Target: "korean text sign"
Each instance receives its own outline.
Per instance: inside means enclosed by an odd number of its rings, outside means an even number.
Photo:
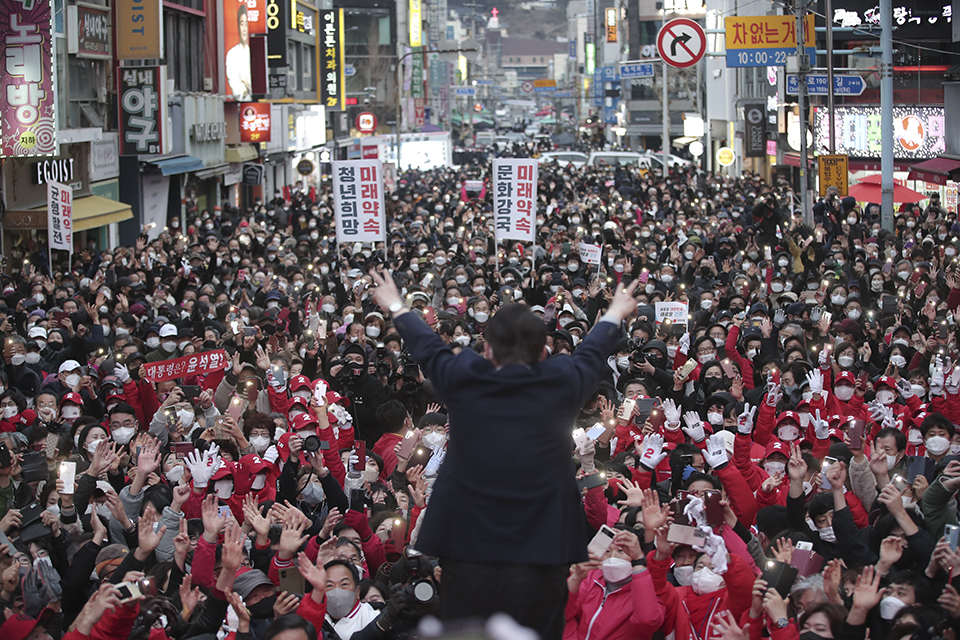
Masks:
[[[602,250],[601,246],[597,245],[580,242],[578,248],[580,259],[587,264],[600,264]]]
[[[785,66],[788,55],[795,55],[797,50],[797,21],[792,15],[783,16],[737,16],[725,18],[725,39],[727,67]],[[811,13],[804,20],[804,49],[807,54],[815,57],[814,32],[814,17]]]
[[[535,238],[538,168],[536,159],[496,159],[494,163],[494,199],[495,235],[497,240],[512,239],[532,242]]]
[[[160,382],[175,379],[186,376],[202,375],[224,369],[231,364],[224,350],[217,351],[197,353],[175,359],[148,363],[144,365],[146,372],[145,379],[149,382]]]
[[[351,242],[375,242],[384,240],[385,224],[385,215],[383,189],[383,172],[381,160],[361,160],[338,161],[333,163],[333,188],[337,239],[338,243]]]
[[[53,76],[51,21],[50,0],[0,0],[0,37],[4,54],[0,85],[0,156],[20,156],[57,155],[56,99]]]
[[[655,316],[657,324],[665,321],[669,321],[673,323],[686,323],[688,314],[688,304],[684,302],[655,302]]]
[[[165,120],[162,78],[159,66],[118,69],[120,156],[155,154],[163,153],[163,125]]]
[[[72,221],[73,189],[69,186],[56,182],[49,182],[47,186],[48,202],[48,240],[50,248],[61,250],[72,251]]]
[[[343,9],[320,11],[320,60],[319,79],[321,99],[322,104],[328,109],[345,110],[345,85],[343,44],[344,40],[343,25]]]
[[[118,0],[116,4],[116,32],[117,36],[116,57],[121,60],[142,59],[163,59],[163,41],[161,0]]]
[[[241,142],[250,143],[269,142],[271,137],[270,103],[243,103],[240,108],[240,120]]]

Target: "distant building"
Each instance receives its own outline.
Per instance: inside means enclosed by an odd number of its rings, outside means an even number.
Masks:
[[[500,43],[500,70],[515,72],[520,82],[542,78],[553,78],[554,56],[559,53],[566,53],[568,45],[556,41],[520,38],[501,38]]]

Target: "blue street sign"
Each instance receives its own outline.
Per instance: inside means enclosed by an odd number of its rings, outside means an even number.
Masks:
[[[842,75],[834,75],[834,95],[847,96],[860,96],[866,88],[866,83],[860,76]],[[808,95],[828,95],[829,91],[828,76],[824,75],[806,75],[807,91]],[[798,95],[798,76],[789,74],[786,78],[786,94],[791,95]]]
[[[495,81],[488,79],[478,79],[477,82],[478,85],[493,85]]]
[[[652,77],[655,75],[653,63],[620,63],[620,76],[621,80],[634,79]]]
[[[537,93],[551,93],[556,91],[556,86],[546,86],[544,87],[535,87],[534,90]]]
[[[471,86],[454,86],[453,88],[455,96],[460,97],[473,97],[476,95],[475,88]]]
[[[558,92],[553,96],[556,98],[572,98],[573,96],[571,92]]]
[[[355,75],[356,74],[356,70],[354,66],[352,65],[345,65],[344,68],[344,75],[347,77],[351,77]]]

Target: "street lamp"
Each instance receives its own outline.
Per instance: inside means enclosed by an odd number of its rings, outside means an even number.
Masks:
[[[423,50],[415,50],[406,53],[397,60],[396,67],[396,139],[396,163],[398,172],[402,170],[400,161],[401,155],[401,112],[402,84],[400,78],[401,63],[406,58],[415,53],[423,53]],[[468,49],[457,48],[455,49],[449,49],[433,51],[428,51],[428,53],[437,53],[441,54],[450,53],[477,53],[478,50],[474,48]]]

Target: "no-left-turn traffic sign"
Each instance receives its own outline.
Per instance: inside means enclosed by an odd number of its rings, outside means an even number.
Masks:
[[[682,68],[692,66],[704,57],[706,45],[705,33],[699,24],[692,20],[685,18],[678,18],[669,21],[660,29],[657,40],[658,50],[662,60],[673,67]]]

